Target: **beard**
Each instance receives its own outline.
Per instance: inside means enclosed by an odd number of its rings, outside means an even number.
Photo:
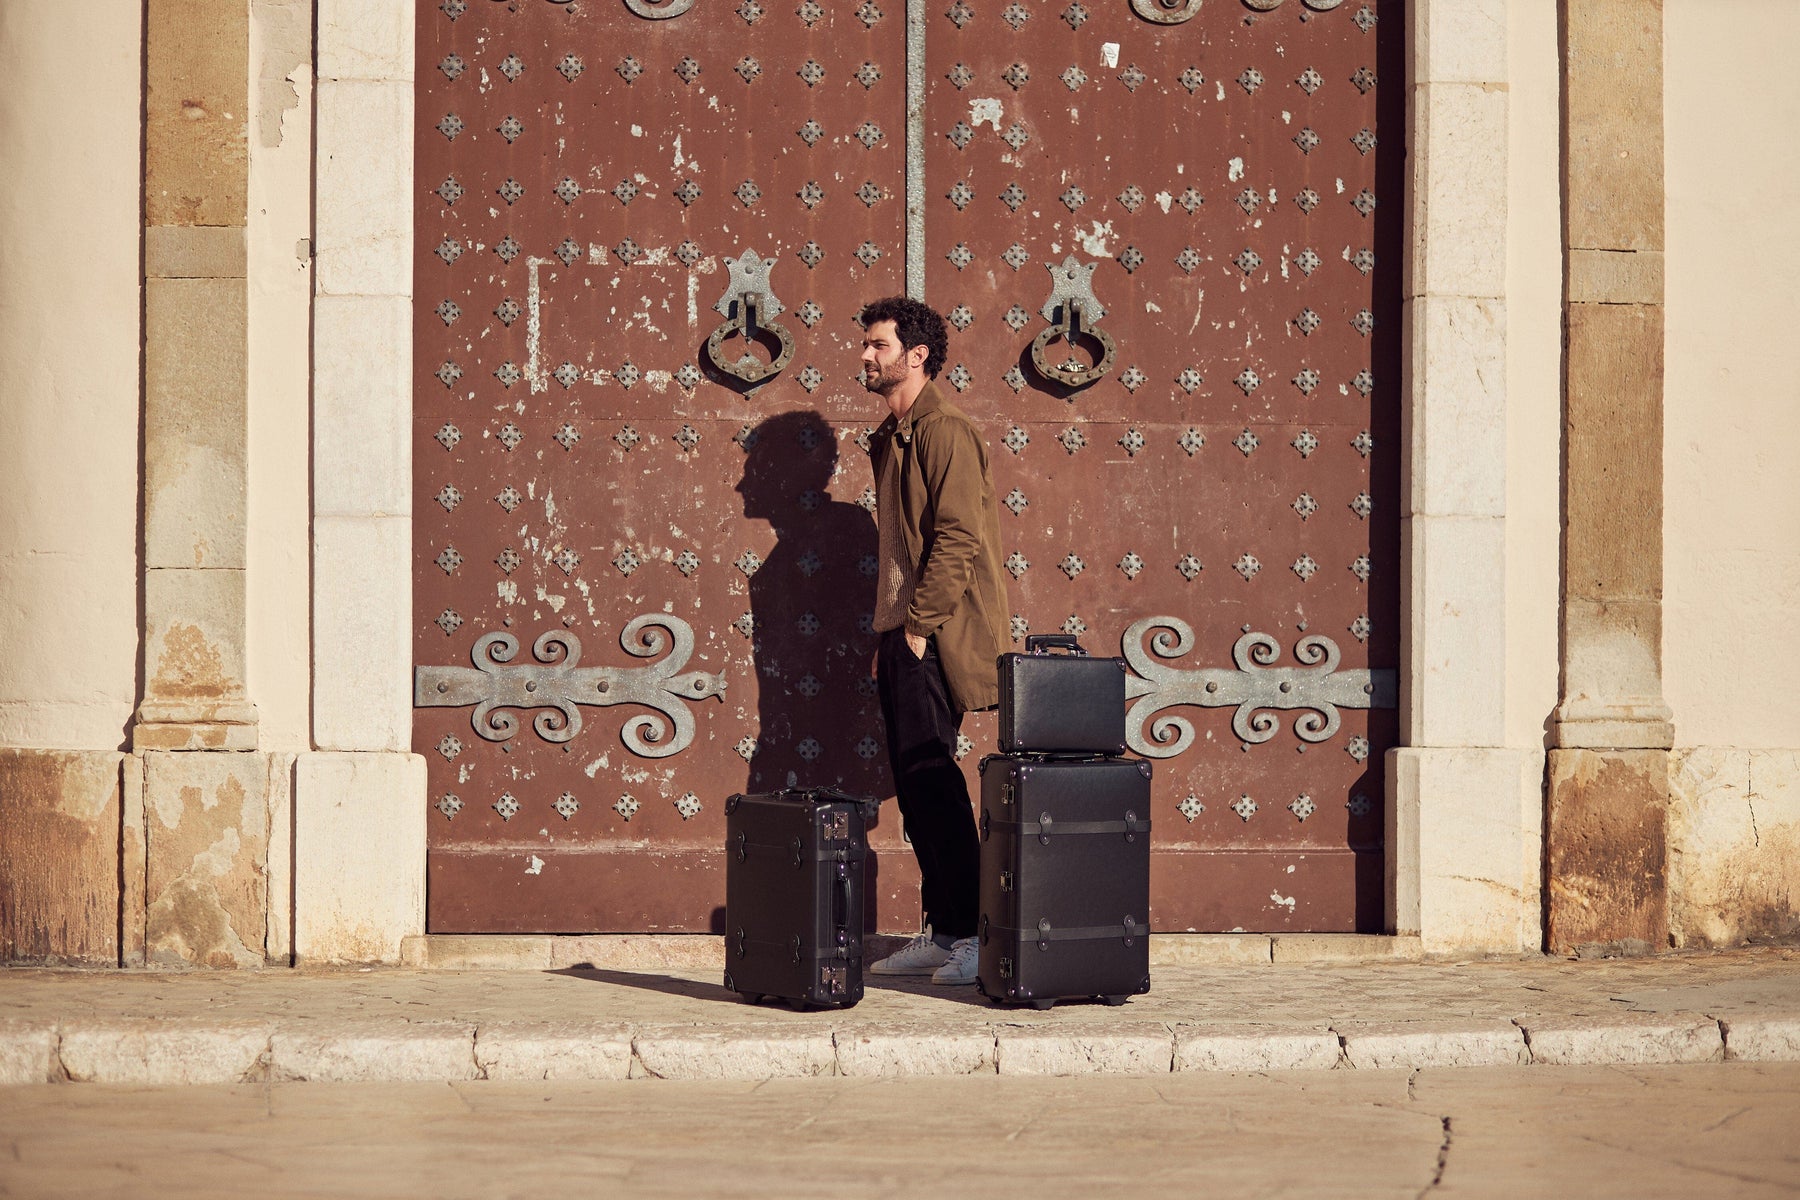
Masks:
[[[886,396],[894,390],[906,378],[907,370],[904,357],[897,357],[893,362],[884,365],[865,366],[860,377],[866,390]]]

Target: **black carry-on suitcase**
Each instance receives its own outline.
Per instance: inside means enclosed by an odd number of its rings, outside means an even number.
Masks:
[[[803,1006],[850,1007],[863,996],[864,869],[867,852],[866,830],[875,817],[876,803],[824,789],[730,796],[726,802],[726,922],[724,986],[753,1002],[770,996]]]
[[[999,655],[999,746],[1002,753],[1121,755],[1126,751],[1125,691],[1126,663],[1123,658],[1090,658],[1072,635],[1027,635],[1026,652]],[[1050,649],[1062,649],[1068,653],[1051,654]]]
[[[1124,759],[1043,759],[991,755],[981,762],[981,862],[978,987],[993,1002],[1048,1008],[1058,1000],[1096,997],[1113,1006],[1149,990],[1149,938],[1150,762]]]

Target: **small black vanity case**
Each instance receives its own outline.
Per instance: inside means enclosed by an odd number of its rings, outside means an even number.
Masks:
[[[1149,896],[1151,763],[1134,759],[1041,759],[991,755],[981,761],[979,990],[996,1003],[1051,1007],[1059,999],[1098,998],[1113,1006],[1149,990]]]
[[[822,788],[730,797],[726,800],[726,909],[724,986],[754,1003],[767,996],[802,1005],[849,1008],[863,996],[864,869],[867,852],[866,830],[876,815],[876,803]]]
[[[1071,635],[1027,635],[1025,652],[999,655],[999,747],[1003,753],[1121,755],[1126,751],[1125,689],[1126,663],[1123,658],[1090,658]],[[1048,653],[1052,648],[1069,651],[1061,654]]]

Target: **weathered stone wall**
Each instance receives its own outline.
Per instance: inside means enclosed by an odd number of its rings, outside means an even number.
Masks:
[[[119,753],[0,750],[0,962],[112,964],[120,957],[122,763],[131,761]]]
[[[1800,941],[1800,751],[1701,748],[1677,751],[1672,760],[1668,833],[1671,943],[1676,946],[1734,946],[1746,941]]]
[[[1783,0],[1668,0],[1668,352],[1665,459],[1667,485],[1665,648],[1667,695],[1676,712],[1676,743],[1681,746],[1792,747],[1800,744],[1794,711],[1800,659],[1800,472],[1793,464],[1800,437],[1800,380],[1794,372],[1794,294],[1800,275],[1800,242],[1792,227],[1800,192],[1800,80],[1791,53],[1800,37],[1800,13]]]
[[[1509,0],[1507,11],[1509,50],[1507,284],[1510,317],[1507,331],[1506,512],[1506,743],[1527,752],[1520,814],[1528,949],[1539,946],[1542,936],[1544,782],[1548,741],[1547,720],[1559,695],[1560,541],[1562,302],[1559,264],[1562,238],[1560,87],[1557,0]]]
[[[6,492],[0,507],[0,746],[120,751],[136,699],[138,620],[139,225],[141,5],[134,0],[11,0],[0,7],[0,156],[7,176],[0,198],[0,477]]]
[[[138,633],[139,217],[141,50],[140,4],[127,0],[73,6],[54,0],[15,0],[0,7],[0,154],[8,178],[0,200],[0,478],[6,489],[0,508],[0,961],[112,963],[120,954],[121,856],[134,833],[122,827],[121,760],[137,692]]]
[[[1665,398],[1665,689],[1675,714],[1676,751],[1670,771],[1668,838],[1671,943],[1680,946],[1737,944],[1745,940],[1800,940],[1800,753],[1794,718],[1800,656],[1800,471],[1793,466],[1793,447],[1800,442],[1800,384],[1793,373],[1791,296],[1800,273],[1800,243],[1790,227],[1800,201],[1800,143],[1787,133],[1800,125],[1800,79],[1790,61],[1800,25],[1793,5],[1779,0],[1664,0],[1667,50],[1667,368]]]
[[[249,465],[248,493],[247,644],[249,692],[257,706],[261,749],[293,753],[309,748],[310,664],[310,460],[303,448],[309,436],[310,314],[312,279],[312,0],[252,0],[250,7],[250,114],[247,240]]]

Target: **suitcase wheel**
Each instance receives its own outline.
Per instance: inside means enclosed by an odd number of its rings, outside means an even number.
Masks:
[[[1029,1002],[1030,1007],[1035,1010],[1041,1011],[1051,1009],[1057,1002],[1053,999],[1034,999]]]
[[[1126,1003],[1128,996],[1124,995],[1105,995],[1100,998],[1105,1005],[1115,1007],[1120,1006]]]
[[[763,1001],[764,995],[760,993],[745,992],[741,993],[745,1002],[751,1005],[758,1005]]]

